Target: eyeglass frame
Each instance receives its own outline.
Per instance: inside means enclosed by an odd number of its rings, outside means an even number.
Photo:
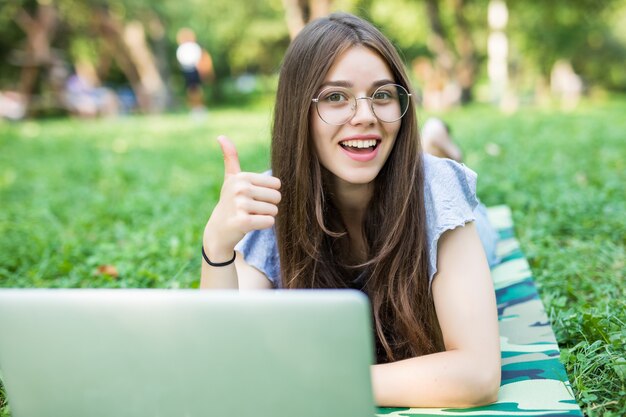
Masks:
[[[321,116],[319,109],[319,103],[322,93],[334,87],[330,86],[322,90],[316,97],[311,99],[315,104],[318,116],[323,122],[330,125],[340,126],[347,123],[356,115],[358,103],[358,100],[366,99],[370,100],[370,109],[377,120],[383,123],[393,123],[402,119],[407,112],[410,106],[410,98],[412,95],[405,87],[399,84],[392,83],[388,83],[378,87],[372,94],[372,96],[367,96],[357,97],[353,94],[355,106],[354,105],[353,113],[345,122],[339,123],[330,123]],[[407,98],[407,107],[399,118],[392,121],[385,121],[379,118],[374,109],[373,106],[374,95],[381,89],[390,86],[400,87],[406,92]],[[342,88],[349,89],[345,87],[339,87]]]

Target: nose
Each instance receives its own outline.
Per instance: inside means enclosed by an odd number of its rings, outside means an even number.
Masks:
[[[361,97],[355,99],[355,108],[353,117],[350,120],[350,124],[356,125],[361,124],[366,124],[370,125],[376,122],[377,118],[373,111],[371,104],[371,97]]]

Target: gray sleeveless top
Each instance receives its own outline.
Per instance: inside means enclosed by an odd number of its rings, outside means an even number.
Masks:
[[[466,224],[467,222],[476,221],[476,225],[488,258],[491,264],[495,263],[495,243],[497,236],[489,226],[484,207],[479,202],[476,196],[476,173],[465,166],[449,159],[438,158],[424,153],[424,195],[426,214],[429,263],[429,279],[431,283],[437,269],[437,248],[438,240],[444,232]],[[280,265],[274,227],[268,229],[251,231],[236,245],[235,250],[242,253],[246,262],[264,273],[275,288],[280,288]]]

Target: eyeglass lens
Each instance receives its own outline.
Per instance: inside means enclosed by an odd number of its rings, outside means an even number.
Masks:
[[[343,124],[350,120],[355,115],[357,106],[357,99],[349,89],[341,87],[329,87],[321,92],[316,103],[319,116],[327,123],[338,125]],[[375,90],[371,97],[365,97],[359,98],[359,100],[366,99],[370,102],[370,106],[373,113],[380,121],[389,123],[399,120],[406,112],[409,105],[408,92],[402,86],[394,84],[388,84],[382,86]]]

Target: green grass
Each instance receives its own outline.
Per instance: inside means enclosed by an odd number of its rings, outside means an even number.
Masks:
[[[268,167],[270,110],[213,110],[206,121],[195,121],[184,114],[102,120],[54,120],[0,125],[0,287],[139,287],[186,288],[199,286],[199,249],[203,227],[218,197],[223,174],[222,157],[214,137],[225,132],[236,142],[244,170],[262,171]],[[624,286],[626,223],[626,203],[623,192],[626,181],[626,99],[587,106],[566,114],[550,110],[524,110],[509,117],[486,105],[457,110],[445,115],[465,153],[466,163],[479,173],[479,196],[487,205],[506,204],[512,207],[517,235],[528,258],[562,350],[562,357],[580,405],[588,416],[626,416],[626,291]],[[98,273],[99,266],[114,265],[119,276]],[[0,407],[0,415],[9,415],[8,407]]]

